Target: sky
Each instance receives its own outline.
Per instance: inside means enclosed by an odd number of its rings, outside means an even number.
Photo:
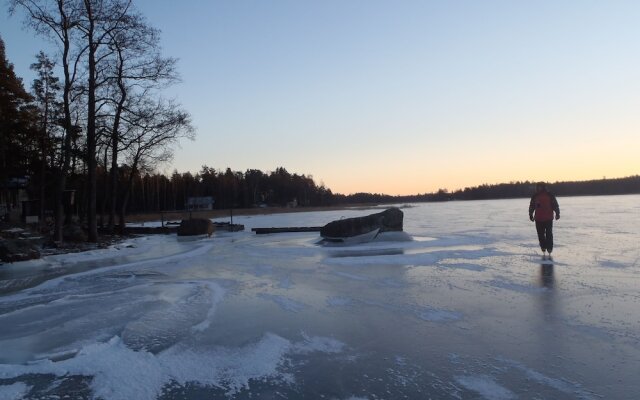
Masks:
[[[610,178],[640,175],[640,2],[632,1],[420,1],[331,0],[325,1],[212,1],[134,0],[134,4],[147,18],[149,23],[162,31],[163,55],[178,58],[182,82],[166,91],[191,113],[197,136],[194,142],[182,141],[171,164],[162,167],[163,171],[198,172],[204,164],[219,169],[272,171],[282,166],[292,173],[309,175],[336,193],[371,192],[393,194],[412,194],[514,181],[554,181]],[[5,1],[0,27],[9,60],[28,88],[34,75],[28,69],[38,51],[48,44],[22,28],[20,15],[8,17]]]

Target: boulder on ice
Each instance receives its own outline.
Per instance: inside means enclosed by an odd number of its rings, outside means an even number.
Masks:
[[[4,239],[0,238],[0,261],[5,262],[14,262],[40,258],[40,251],[38,245],[29,240],[23,239]]]
[[[202,218],[197,218],[195,219],[182,220],[178,228],[177,233],[178,236],[189,236],[202,235],[207,234],[209,237],[214,231],[214,226],[211,220]]]
[[[379,232],[396,231],[403,231],[403,213],[398,207],[392,207],[382,212],[361,217],[349,218],[333,221],[327,224],[322,228],[320,233],[323,238],[346,238],[365,234],[379,228]]]

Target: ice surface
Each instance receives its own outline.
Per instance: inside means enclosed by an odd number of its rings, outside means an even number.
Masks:
[[[30,389],[30,387],[23,383],[18,382],[13,384],[0,386],[0,399],[5,400],[18,400],[23,399]]]
[[[517,397],[513,392],[506,388],[501,386],[494,381],[492,377],[484,375],[479,376],[456,376],[454,379],[464,387],[472,391],[476,392],[484,398],[499,400],[507,400],[516,399]]]
[[[533,224],[527,219],[528,199],[420,204],[404,208],[406,233],[383,233],[373,242],[357,245],[321,246],[315,233],[253,235],[251,227],[323,225],[332,220],[380,211],[357,209],[233,218],[247,227],[246,232],[217,232],[212,238],[182,241],[171,235],[140,237],[107,249],[57,256],[0,267],[0,399],[82,398],[115,399],[285,398],[369,399],[392,398],[573,399],[634,398],[640,391],[637,375],[640,368],[640,196],[558,198],[564,214],[554,225],[556,243],[552,265],[542,261]]]

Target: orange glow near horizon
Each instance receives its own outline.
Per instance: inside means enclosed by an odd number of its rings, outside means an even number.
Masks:
[[[303,2],[294,6],[286,2],[249,10],[240,2],[171,3],[159,8],[152,0],[138,4],[162,32],[164,56],[178,58],[182,83],[163,94],[177,99],[191,115],[197,133],[196,142],[181,141],[172,163],[157,168],[197,173],[204,164],[217,169],[272,171],[282,166],[292,173],[309,175],[336,193],[363,192],[408,195],[517,181],[578,181],[640,175],[640,79],[640,53],[632,51],[640,40],[637,18],[640,2],[592,2],[579,8],[569,2],[506,2],[498,4],[481,2],[410,2],[401,8],[387,1],[367,5],[367,18],[349,2]],[[0,24],[6,55],[26,83],[36,76],[30,65],[45,42],[32,32],[23,30],[19,19],[11,18]],[[539,12],[546,7],[554,12]]]
[[[335,193],[350,194],[358,192],[381,193],[393,195],[409,195],[435,192],[442,188],[451,191],[487,184],[495,184],[522,181],[545,181],[551,183],[563,181],[583,181],[607,178],[621,178],[640,174],[640,163],[635,152],[640,146],[630,143],[622,146],[600,146],[598,150],[575,146],[572,152],[561,149],[551,150],[540,154],[521,152],[513,154],[509,157],[501,157],[499,152],[489,153],[460,154],[450,157],[439,157],[415,163],[407,157],[401,162],[370,166],[369,171],[364,167],[349,169],[349,173],[338,173],[323,177],[324,184]]]

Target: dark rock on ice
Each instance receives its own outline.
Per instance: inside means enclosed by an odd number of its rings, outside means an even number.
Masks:
[[[187,220],[182,220],[178,228],[177,233],[178,236],[187,236],[202,235],[207,234],[209,237],[214,231],[214,226],[211,220],[207,219],[189,219]]]
[[[39,245],[29,240],[23,239],[2,239],[0,242],[0,260],[4,262],[14,262],[40,258]]]
[[[403,213],[398,207],[392,207],[382,212],[361,217],[349,218],[333,221],[327,224],[322,228],[320,233],[323,238],[347,238],[362,235],[377,229],[381,232],[394,231],[403,231]]]

